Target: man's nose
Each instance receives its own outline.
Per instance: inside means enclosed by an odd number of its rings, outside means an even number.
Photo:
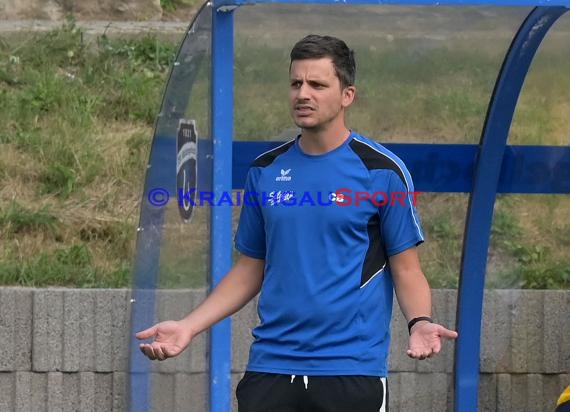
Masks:
[[[300,100],[305,100],[309,98],[309,87],[305,84],[307,83],[303,83],[298,87],[297,98]]]

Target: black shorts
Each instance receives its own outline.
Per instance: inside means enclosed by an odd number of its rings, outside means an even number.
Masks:
[[[239,412],[388,412],[388,396],[387,383],[385,378],[369,376],[312,376],[288,375],[254,372],[246,372],[237,387],[236,392]]]

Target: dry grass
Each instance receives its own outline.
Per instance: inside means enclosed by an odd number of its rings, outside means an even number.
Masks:
[[[0,120],[5,125],[0,134],[0,225],[2,244],[0,251],[0,273],[5,284],[91,286],[117,287],[129,285],[144,176],[154,117],[167,74],[168,46],[158,53],[154,39],[102,47],[93,58],[78,42],[77,33],[65,31],[47,38],[47,56],[40,55],[29,39],[1,48],[0,70],[22,83],[0,82]],[[487,104],[507,41],[501,33],[498,48],[490,42],[483,26],[475,37],[457,36],[445,41],[434,37],[422,39],[399,36],[398,22],[393,20],[393,32],[374,39],[374,47],[359,48],[361,92],[349,115],[350,126],[383,142],[477,143]],[[564,287],[569,284],[570,264],[566,249],[570,246],[570,199],[566,196],[516,196],[504,196],[497,202],[489,262],[489,285],[500,287]],[[291,126],[286,106],[287,80],[281,78],[287,54],[275,44],[290,43],[288,38],[245,36],[252,43],[257,37],[261,47],[241,44],[236,62],[236,139],[255,140],[273,136]],[[570,107],[568,61],[555,56],[557,49],[566,54],[564,39],[554,38],[534,69],[523,91],[511,132],[510,143],[568,144],[569,128],[566,118]],[[434,287],[454,287],[457,283],[467,201],[465,194],[423,194],[418,201],[427,241],[420,249],[424,269]],[[174,198],[167,207],[160,257],[160,287],[204,286],[210,263],[207,240],[210,234],[209,207],[198,207],[190,225],[181,223]],[[199,120],[200,134],[207,135],[209,83],[199,77],[186,113]],[[7,64],[13,54],[21,54],[20,65]],[[234,231],[239,211],[237,207],[231,212]],[[551,283],[540,283],[540,278],[549,278]],[[417,27],[426,33],[431,28]]]

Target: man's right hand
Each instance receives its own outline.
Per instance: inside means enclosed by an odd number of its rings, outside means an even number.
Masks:
[[[151,360],[162,360],[179,355],[190,343],[194,337],[224,318],[233,314],[240,309],[259,292],[263,281],[265,263],[264,259],[257,259],[242,255],[233,267],[208,296],[204,301],[183,319],[179,321],[169,321],[161,322],[143,331],[137,333],[136,337],[140,340],[154,338],[153,342],[140,344],[140,351]]]
[[[140,351],[151,360],[162,360],[179,355],[190,343],[192,339],[192,335],[188,328],[185,328],[182,322],[178,321],[165,321],[157,324],[136,334],[136,338],[141,340],[150,338],[154,338],[154,341],[150,343],[140,343]]]

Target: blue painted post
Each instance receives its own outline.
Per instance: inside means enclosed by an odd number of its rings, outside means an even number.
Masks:
[[[478,400],[480,342],[486,267],[494,205],[505,148],[514,112],[523,83],[535,53],[552,24],[567,10],[563,7],[538,7],[533,10],[522,24],[507,53],[494,90],[481,139],[479,156],[475,169],[472,194],[470,198],[464,238],[457,312],[457,327],[459,334],[455,357],[455,412],[476,412]]]
[[[212,124],[213,154],[213,189],[217,199],[224,191],[231,192],[232,186],[232,148],[233,126],[233,14],[231,10],[220,10],[214,7],[212,18]],[[231,328],[230,319],[225,319],[212,328],[210,334],[210,412],[230,412],[231,364]],[[232,258],[232,211],[230,206],[212,207],[211,218],[211,237],[212,241],[211,262],[211,288],[215,287],[231,267]]]

